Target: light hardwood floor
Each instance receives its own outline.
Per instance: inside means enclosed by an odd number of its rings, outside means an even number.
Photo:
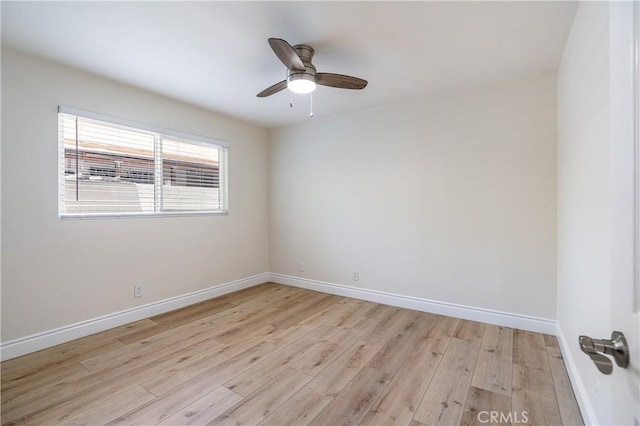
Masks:
[[[337,425],[348,424],[395,425],[519,424],[564,425],[583,424],[555,337],[387,306],[275,284],[265,284],[94,335],[2,363],[1,424],[38,425],[116,424],[165,425],[204,424],[280,425],[291,424]]]

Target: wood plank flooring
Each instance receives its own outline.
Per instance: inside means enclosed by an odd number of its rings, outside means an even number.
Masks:
[[[583,424],[556,339],[551,336],[419,312],[269,283],[237,292],[1,363],[1,423],[21,425],[153,425],[226,424],[259,425],[339,425],[356,424],[379,425],[436,425],[507,424],[570,425]]]

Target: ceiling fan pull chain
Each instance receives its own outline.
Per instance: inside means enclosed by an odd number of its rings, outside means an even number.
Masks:
[[[294,107],[293,98],[293,93],[292,91],[288,91],[290,96],[289,105],[290,108],[292,108]],[[288,68],[285,72],[285,82],[288,78]]]
[[[313,95],[314,94],[310,93],[310,112],[309,116],[312,117],[314,116],[313,111]]]

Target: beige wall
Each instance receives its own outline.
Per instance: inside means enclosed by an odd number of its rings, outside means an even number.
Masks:
[[[610,300],[611,278],[611,184],[609,122],[609,7],[607,2],[580,2],[566,45],[558,75],[558,327],[567,344],[570,367],[574,369],[580,381],[576,391],[589,400],[583,407],[587,422],[597,420],[594,415],[606,425],[611,414],[607,412],[612,406],[610,399],[611,391],[609,378],[599,373],[588,357],[581,353],[577,344],[579,334],[586,334],[599,338],[611,335]]]
[[[367,289],[546,318],[556,317],[556,74],[549,73],[524,80],[434,96],[303,123],[270,131],[270,268],[272,272]],[[358,267],[361,280],[351,281],[351,271]],[[305,263],[305,272],[298,272],[298,262]]]
[[[268,148],[266,131],[258,127],[43,60],[6,50],[2,50],[2,340],[6,341],[239,279],[268,272]],[[57,108],[59,104],[180,131],[229,141],[229,216],[218,216],[117,219],[60,220],[57,215]],[[138,299],[132,298],[134,282],[144,284],[145,297]]]

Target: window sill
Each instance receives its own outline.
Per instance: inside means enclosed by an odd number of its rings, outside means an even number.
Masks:
[[[87,219],[125,219],[148,218],[186,217],[197,216],[227,216],[229,211],[167,211],[169,212],[143,213],[102,213],[80,214],[60,214],[58,218],[64,220]]]

